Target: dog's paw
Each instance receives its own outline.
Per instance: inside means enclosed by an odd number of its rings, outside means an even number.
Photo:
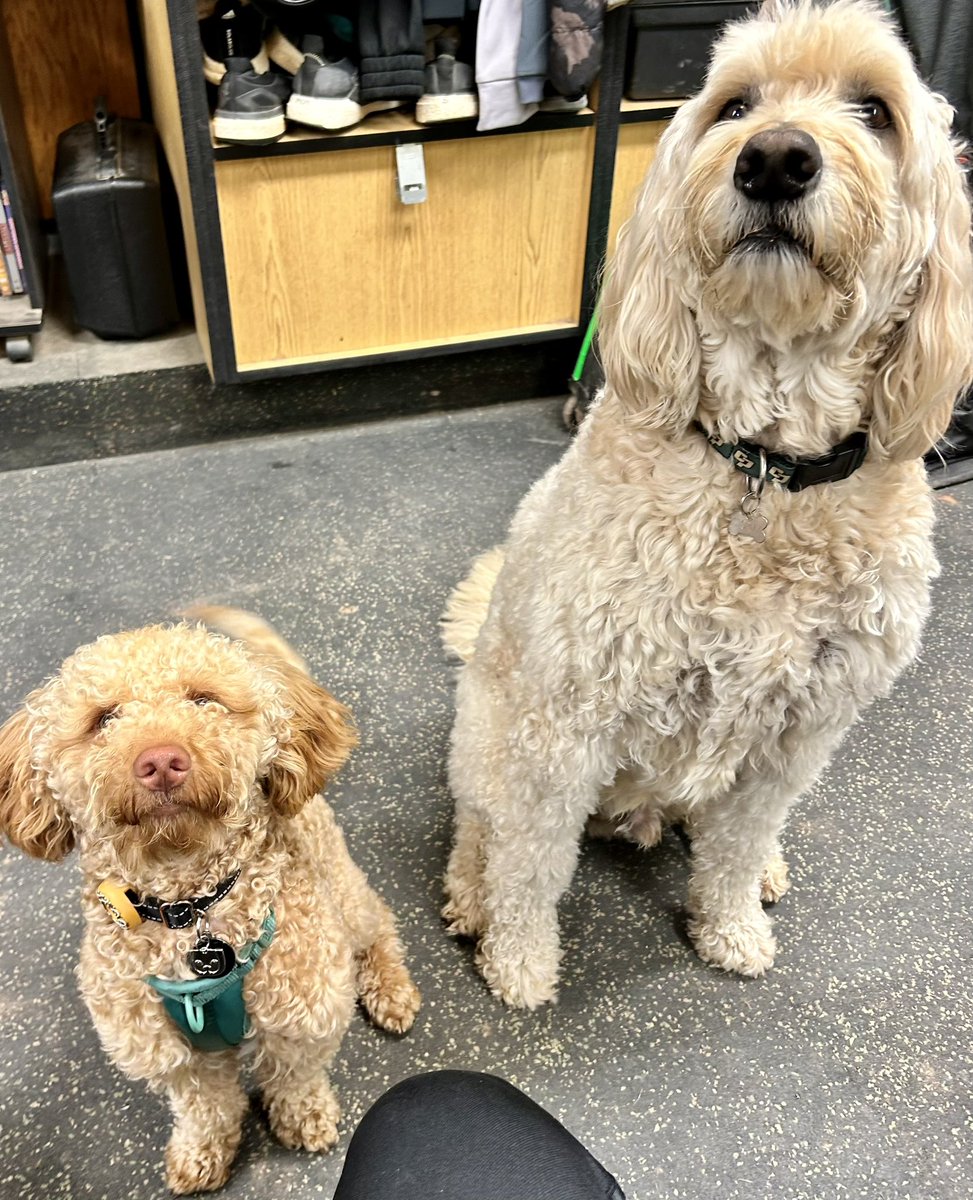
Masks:
[[[616,840],[624,836],[621,826],[621,819],[616,817],[607,817],[596,814],[588,817],[585,828],[586,837],[597,840]]]
[[[411,1028],[421,1005],[421,996],[404,967],[395,979],[384,979],[380,987],[361,995],[362,1002],[372,1021],[381,1028],[396,1034],[404,1034]]]
[[[776,947],[769,919],[761,912],[759,916],[737,921],[727,920],[717,924],[698,919],[689,920],[688,931],[698,953],[703,960],[727,971],[751,977],[760,977],[773,965]]]
[[[760,892],[760,898],[763,903],[773,904],[780,900],[790,888],[791,884],[788,872],[788,864],[778,853],[768,861],[761,879]]]
[[[557,999],[558,966],[556,957],[553,965],[526,955],[499,957],[481,949],[476,958],[476,963],[492,993],[510,1007],[534,1010],[548,1003],[555,1003]]]
[[[446,900],[442,911],[447,933],[455,937],[479,937],[486,932],[487,918],[480,898],[482,890],[479,875],[473,878],[467,873],[450,868],[446,875]]]
[[[287,1148],[321,1152],[330,1150],[338,1141],[339,1133],[340,1107],[330,1087],[324,1082],[319,1086],[298,1094],[277,1094],[268,1103],[268,1117],[271,1129],[277,1139]]]
[[[661,842],[664,830],[664,825],[660,814],[649,806],[634,811],[620,827],[625,835],[644,849],[653,848]]]
[[[597,814],[588,818],[586,825],[586,833],[589,838],[600,840],[623,840],[632,842],[644,849],[652,849],[662,840],[664,829],[662,818],[658,812],[647,806],[642,809],[637,809],[623,816],[605,817]]]
[[[485,932],[487,924],[486,915],[479,901],[479,888],[461,888],[454,886],[447,879],[447,894],[448,898],[441,911],[442,918],[446,922],[447,932],[452,936],[477,938]]]
[[[175,1133],[167,1146],[165,1157],[167,1186],[174,1194],[183,1195],[216,1190],[224,1186],[228,1179],[236,1148],[218,1140],[193,1141]]]

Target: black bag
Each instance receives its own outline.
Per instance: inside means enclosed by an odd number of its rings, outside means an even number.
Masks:
[[[179,319],[163,218],[154,127],[143,122],[110,118],[103,103],[99,101],[94,120],[77,124],[59,135],[52,197],[77,324],[105,338],[140,338],[160,332]]]

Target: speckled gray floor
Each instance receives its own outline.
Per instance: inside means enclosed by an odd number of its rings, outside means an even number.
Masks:
[[[752,982],[717,974],[694,959],[681,934],[688,859],[675,834],[649,855],[618,845],[589,844],[562,913],[567,956],[561,1005],[535,1016],[503,1011],[474,975],[468,948],[443,936],[436,911],[450,824],[443,765],[451,708],[451,678],[438,650],[436,618],[448,590],[474,553],[500,537],[522,491],[563,451],[557,404],[548,401],[0,474],[0,710],[3,716],[80,641],[163,617],[188,599],[203,597],[250,606],[277,624],[356,712],[364,743],[332,793],[354,853],[398,913],[426,1004],[413,1035],[394,1042],[358,1019],[346,1040],[334,1076],[350,1126],[391,1081],[445,1064],[502,1073],[564,1120],[618,1176],[631,1200],[665,1197],[951,1200],[973,1193],[970,1038],[973,1027],[973,910],[971,880],[973,484],[937,495],[942,578],[922,660],[852,734],[840,759],[799,811],[786,840],[796,885],[777,909],[780,957],[771,976]],[[80,934],[75,867],[31,863],[8,850],[0,851],[0,1194],[7,1200],[151,1200],[165,1195],[159,1171],[169,1120],[161,1102],[106,1064],[75,989],[72,971]],[[227,1197],[256,1200],[331,1196],[346,1141],[329,1158],[289,1152],[274,1144],[255,1106]]]

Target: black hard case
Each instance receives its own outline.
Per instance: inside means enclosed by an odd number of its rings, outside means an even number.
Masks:
[[[53,204],[77,323],[104,338],[140,338],[160,332],[179,319],[163,218],[154,127],[131,119],[112,119],[100,108],[92,120],[73,126],[59,136],[53,190]]]
[[[637,100],[681,98],[696,93],[704,82],[711,46],[725,21],[745,16],[759,7],[755,0],[632,0],[630,7],[631,24],[625,90],[626,98]]]

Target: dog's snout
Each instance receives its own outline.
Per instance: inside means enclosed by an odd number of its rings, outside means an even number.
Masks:
[[[823,164],[820,150],[814,139],[803,130],[791,128],[764,131],[751,137],[739,153],[734,170],[734,184],[743,195],[755,201],[772,202],[798,199],[816,185]]]
[[[192,762],[189,753],[181,746],[173,744],[150,747],[138,755],[133,766],[133,774],[140,784],[152,791],[165,792],[171,791],[184,781],[192,769]]]

